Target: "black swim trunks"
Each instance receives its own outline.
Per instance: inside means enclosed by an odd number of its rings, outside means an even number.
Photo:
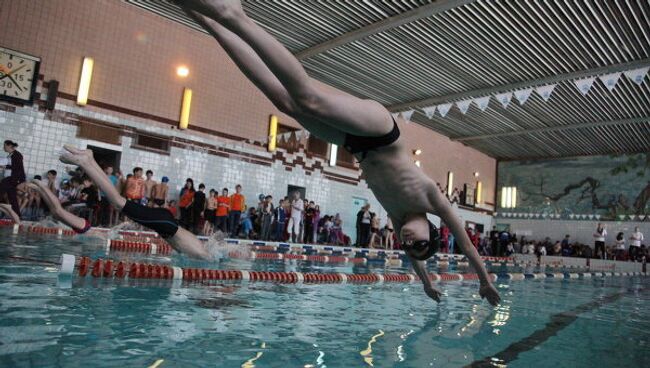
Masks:
[[[144,226],[156,232],[163,238],[169,238],[174,236],[178,230],[178,223],[169,210],[162,208],[151,208],[140,205],[131,201],[127,201],[121,212],[135,222]]]
[[[357,135],[346,134],[345,138],[344,147],[347,151],[353,154],[361,153],[362,157],[359,162],[363,161],[366,157],[368,151],[378,149],[378,148],[390,145],[398,139],[400,135],[400,131],[394,118],[393,119],[394,125],[392,131],[380,137],[357,136]]]
[[[165,200],[163,199],[153,199],[153,203],[158,206],[162,206],[161,207],[165,204]]]

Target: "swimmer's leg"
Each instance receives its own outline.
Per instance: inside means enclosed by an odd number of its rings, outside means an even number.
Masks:
[[[107,198],[114,208],[119,211],[123,211],[127,203],[125,198],[120,195],[115,187],[94,159],[91,150],[83,150],[67,145],[64,147],[67,152],[61,155],[60,160],[65,163],[78,165],[105,194]],[[174,234],[164,239],[178,251],[192,256],[206,259],[210,257],[208,253],[204,248],[202,242],[192,234],[184,229],[178,227]],[[139,221],[133,220],[139,223],[148,218],[160,218],[161,214],[166,215],[168,211],[166,209],[146,207],[131,203],[142,217]],[[174,223],[173,217],[169,213],[169,222]]]
[[[345,138],[345,133],[315,118],[302,114],[297,114],[298,106],[279,80],[273,74],[255,51],[238,36],[217,22],[192,10],[185,9],[186,13],[200,24],[207,32],[213,36],[227,53],[240,70],[279,110],[293,116],[306,129],[321,139],[337,145],[343,145]]]
[[[12,209],[11,205],[7,204],[0,204],[0,211],[8,216],[13,220],[15,224],[19,224],[21,223],[20,218],[16,212]]]
[[[294,102],[287,113],[298,118],[307,115],[329,125],[333,128],[349,134],[365,136],[381,136],[391,131],[393,123],[390,115],[382,105],[375,101],[361,99],[331,87],[320,84],[310,78],[298,60],[279,42],[246,16],[239,1],[225,0],[187,0],[182,2],[183,6],[193,9],[215,20],[237,35],[253,49],[284,87]],[[256,74],[257,67],[248,65],[249,74]]]
[[[88,230],[88,224],[86,220],[67,211],[62,207],[59,201],[49,189],[46,184],[41,181],[36,179],[27,184],[28,187],[41,195],[42,200],[46,203],[53,217],[64,223],[77,231],[81,231]]]

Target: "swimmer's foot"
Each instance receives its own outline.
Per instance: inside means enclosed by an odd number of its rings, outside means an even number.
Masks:
[[[61,162],[69,164],[73,164],[79,166],[84,166],[88,164],[94,160],[92,150],[82,150],[70,145],[64,145],[65,152],[59,158]]]
[[[2,212],[6,214],[10,217],[11,217],[15,224],[19,224],[21,223],[20,218],[15,212],[9,204],[0,204],[0,212]]]
[[[425,286],[424,288],[425,292],[427,295],[428,296],[437,302],[440,302],[442,293],[439,290],[432,286]]]

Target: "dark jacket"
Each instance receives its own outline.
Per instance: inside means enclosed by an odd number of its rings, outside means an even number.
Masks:
[[[9,165],[6,166],[6,169],[11,169],[11,175],[10,177],[14,180],[19,183],[25,182],[26,178],[23,162],[23,157],[21,153],[16,150],[11,153],[9,157],[11,161]]]

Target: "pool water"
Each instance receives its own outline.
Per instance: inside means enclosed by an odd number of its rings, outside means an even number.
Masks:
[[[439,283],[444,293],[444,300],[438,305],[426,297],[419,284],[352,285],[323,284],[319,285],[254,283],[173,284],[154,280],[59,279],[56,266],[47,262],[56,262],[62,253],[106,258],[103,239],[89,237],[65,238],[27,234],[12,235],[10,229],[0,229],[0,367],[147,367],[155,364],[159,367],[421,367],[650,367],[648,352],[650,345],[650,282],[645,278],[618,277],[563,280],[554,279],[515,281],[497,284],[502,296],[502,304],[495,308],[478,299],[476,282]],[[220,268],[317,272],[368,272],[368,268],[357,266],[325,266],[299,261],[225,260],[211,266]],[[171,260],[176,265],[195,265],[191,260],[175,255]],[[119,253],[119,258],[147,259]],[[159,257],[151,257],[157,262],[170,260]]]

